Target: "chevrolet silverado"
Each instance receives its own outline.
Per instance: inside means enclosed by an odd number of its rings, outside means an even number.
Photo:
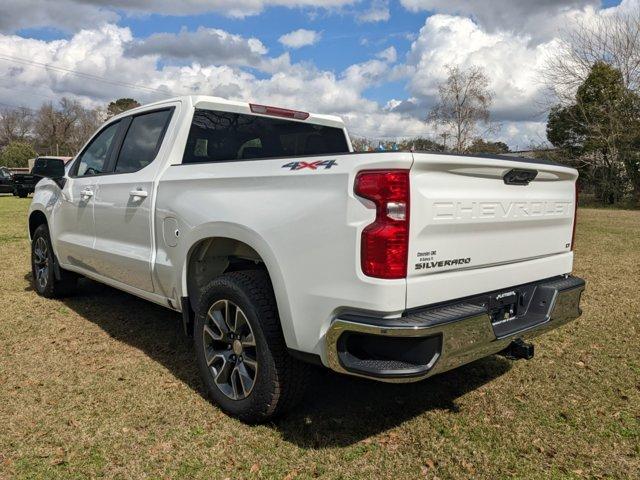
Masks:
[[[354,153],[344,123],[337,117],[203,96],[186,96],[137,108],[110,119],[83,148],[61,175],[38,182],[29,213],[34,290],[48,298],[71,293],[80,275],[98,281],[181,313],[185,331],[193,336],[196,361],[209,397],[227,413],[249,422],[263,421],[290,408],[303,392],[309,362],[338,372],[388,382],[414,382],[498,352],[515,359],[533,356],[531,338],[579,317],[584,280],[571,275],[576,213],[576,170],[553,162],[513,157],[410,152]]]

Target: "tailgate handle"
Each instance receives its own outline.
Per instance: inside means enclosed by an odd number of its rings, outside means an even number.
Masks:
[[[526,186],[537,177],[538,172],[537,170],[523,169],[519,169],[515,168],[510,170],[503,176],[503,180],[505,184],[510,185],[519,185]]]

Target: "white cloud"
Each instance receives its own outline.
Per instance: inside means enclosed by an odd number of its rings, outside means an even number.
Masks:
[[[397,52],[395,48],[396,47],[391,46],[384,50],[377,53],[376,57],[390,63],[392,63],[396,62],[397,58]]]
[[[144,103],[180,94],[197,93],[214,95],[237,100],[248,100],[308,111],[341,115],[355,133],[374,137],[424,134],[426,127],[423,122],[401,112],[386,112],[375,102],[364,97],[363,92],[371,86],[383,82],[390,71],[387,61],[376,59],[353,65],[339,73],[317,69],[310,63],[292,63],[286,54],[276,58],[269,57],[260,47],[255,52],[260,60],[261,75],[246,71],[242,65],[206,65],[198,60],[177,66],[158,62],[158,53],[133,56],[130,51],[140,44],[133,38],[130,30],[112,25],[105,25],[97,29],[80,31],[67,40],[43,41],[0,34],[0,50],[4,55],[50,65],[56,69],[45,69],[27,62],[10,62],[10,68],[0,70],[0,103],[36,108],[44,101],[56,100],[64,96],[75,98],[87,105],[98,106],[120,97],[133,97]],[[108,83],[72,74],[68,71],[86,72],[112,82]],[[245,47],[249,44],[246,38],[230,36],[231,44]],[[171,54],[179,59],[182,49],[178,48]],[[21,97],[25,90],[29,95]]]
[[[507,32],[488,33],[470,19],[445,15],[435,15],[428,18],[418,37],[411,47],[403,73],[409,76],[409,90],[416,97],[432,103],[437,93],[438,84],[446,78],[446,65],[455,65],[466,67],[473,65],[482,67],[489,78],[491,87],[496,94],[492,108],[493,116],[499,121],[529,121],[540,118],[540,100],[544,89],[538,73],[549,57],[557,47],[557,39],[535,45],[529,44],[529,37]]]
[[[527,150],[532,147],[541,145],[546,143],[546,121],[522,121],[520,122],[511,122],[503,124],[497,132],[487,135],[487,139],[491,141],[501,141],[507,143],[512,150]]]
[[[311,30],[303,29],[299,29],[283,35],[279,39],[280,43],[289,48],[295,49],[315,44],[321,39],[321,33]]]
[[[355,3],[359,0],[324,0],[320,3],[316,0],[186,0],[178,1],[168,0],[3,0],[0,9],[0,31],[14,32],[23,28],[38,27],[51,27],[61,30],[72,31],[84,28],[94,28],[104,23],[116,21],[122,12],[126,15],[157,14],[180,16],[210,13],[218,13],[231,17],[242,18],[260,13],[265,9],[271,7],[302,8],[317,10],[331,10]]]
[[[490,1],[482,0],[400,0],[402,5],[411,12],[423,11],[463,16],[472,18],[476,23],[489,32],[510,32],[517,35],[527,35],[531,41],[536,42],[549,40],[557,35],[559,30],[578,15],[588,12],[594,12],[600,4],[600,0],[494,0]]]
[[[165,59],[185,61],[196,61],[213,64],[241,65],[257,67],[268,50],[258,38],[246,38],[218,29],[200,27],[195,31],[191,32],[184,29],[177,34],[169,33],[156,33],[143,40],[137,41],[127,50],[131,56],[157,55]]]
[[[40,0],[3,0],[0,9],[0,32],[14,32],[23,28],[38,27],[51,27],[61,30],[70,31],[82,28],[83,24],[93,26],[115,21],[120,17],[113,11],[104,9],[92,4],[80,4],[73,0],[58,0],[54,1]]]
[[[287,54],[273,59],[259,41],[212,29],[151,37],[143,41],[134,39],[129,29],[110,25],[78,32],[67,40],[43,41],[0,34],[0,50],[5,55],[51,65],[61,69],[85,72],[126,85],[117,85],[92,80],[64,71],[46,69],[24,62],[10,62],[10,68],[0,70],[0,103],[23,104],[34,108],[44,101],[70,96],[90,105],[103,105],[118,97],[133,97],[144,103],[179,94],[192,93],[210,94],[237,100],[248,100],[308,111],[342,115],[353,134],[379,138],[426,135],[431,132],[424,121],[431,96],[447,62],[480,63],[486,68],[493,67],[492,78],[505,93],[496,100],[496,108],[505,118],[504,127],[498,137],[509,141],[511,145],[526,145],[526,138],[534,138],[539,143],[544,124],[529,115],[535,109],[528,108],[529,100],[535,98],[536,84],[524,79],[536,60],[535,48],[527,50],[526,41],[511,37],[485,33],[476,25],[456,17],[439,16],[428,20],[413,45],[406,64],[390,67],[397,59],[397,52],[392,46],[378,53],[374,59],[352,65],[339,73],[318,69],[309,63],[292,63]],[[398,71],[408,76],[411,98],[390,100],[384,107],[365,97],[366,90],[396,77]],[[208,58],[197,58],[184,46],[205,44],[212,38],[213,52]],[[225,47],[236,56],[235,60],[225,58]],[[258,75],[246,69],[253,65],[262,72]],[[178,60],[179,64],[166,63],[172,59]]]
[[[89,105],[103,105],[116,98],[127,96],[146,102],[184,93],[210,94],[237,100],[249,100],[309,111],[342,115],[354,134],[378,138],[425,135],[431,133],[423,120],[437,93],[437,83],[445,79],[445,65],[480,65],[487,73],[496,96],[492,111],[494,118],[502,123],[502,128],[490,139],[507,141],[512,147],[526,148],[529,144],[544,141],[544,119],[540,112],[542,85],[537,70],[555,50],[558,40],[553,37],[535,39],[528,31],[497,27],[464,17],[438,14],[429,17],[413,40],[409,53],[400,57],[394,47],[385,48],[366,61],[351,65],[339,72],[318,69],[311,62],[293,63],[288,53],[273,58],[259,38],[249,38],[212,28],[200,28],[194,31],[183,30],[177,33],[156,33],[144,39],[134,39],[130,30],[109,23],[111,10],[101,9],[101,5],[114,5],[125,0],[94,1],[92,7],[84,0],[59,0],[60,20],[72,25],[76,6],[80,23],[88,23],[81,8],[93,8],[105,15],[91,22],[92,27],[76,32],[67,39],[44,41],[0,34],[0,51],[4,57],[14,57],[13,61],[0,60],[0,103],[37,107],[41,102],[71,96]],[[368,89],[399,79],[407,82],[407,95],[378,103],[367,98]],[[597,11],[577,7],[559,15],[586,20],[624,8],[638,8],[638,0],[625,0],[621,7]],[[294,1],[238,0],[233,4],[262,8],[276,3],[294,5]],[[51,21],[48,13],[38,10],[25,17],[37,22]],[[71,74],[70,69],[108,79],[109,83]],[[291,39],[291,48],[307,44],[308,39]],[[126,11],[144,6],[142,0],[134,0]],[[172,4],[151,0],[154,5],[170,10]],[[39,0],[23,0],[28,9],[38,5]],[[186,4],[185,11],[203,2],[192,0]],[[6,26],[6,17],[0,16],[0,28],[15,28]],[[51,65],[56,69],[41,68],[32,62]],[[334,0],[330,5],[346,4],[348,0]],[[53,12],[52,2],[45,2]]]
[[[358,17],[358,21],[366,23],[381,22],[385,22],[389,20],[391,16],[389,6],[389,0],[374,0],[369,8],[361,13]]]

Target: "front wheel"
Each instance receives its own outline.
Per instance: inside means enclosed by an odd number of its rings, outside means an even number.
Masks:
[[[32,238],[32,246],[31,257],[33,286],[38,294],[47,298],[54,298],[69,295],[74,290],[77,283],[77,275],[59,268],[59,278],[57,278],[55,271],[55,261],[48,228],[44,223],[36,228]]]
[[[227,413],[244,421],[252,423],[264,421],[291,408],[302,396],[307,377],[307,366],[289,355],[281,329],[275,300],[268,276],[262,271],[242,271],[224,274],[211,282],[203,291],[196,314],[194,329],[194,342],[198,366],[209,397]]]

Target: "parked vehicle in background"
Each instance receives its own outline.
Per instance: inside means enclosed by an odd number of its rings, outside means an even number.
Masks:
[[[0,193],[13,193],[13,186],[12,177],[11,173],[9,169],[5,167],[0,167]]]
[[[505,157],[402,152],[354,153],[343,122],[335,117],[200,96],[177,98],[130,110],[109,120],[90,140],[63,177],[37,184],[29,215],[34,289],[45,297],[61,296],[72,290],[80,274],[182,313],[184,330],[193,334],[198,367],[210,398],[225,411],[249,422],[261,421],[289,409],[302,394],[310,362],[339,372],[389,382],[417,381],[499,351],[512,358],[532,358],[534,348],[527,340],[579,317],[584,280],[572,276],[577,170],[548,161]]]
[[[41,179],[48,176],[49,163],[52,162],[56,163],[61,161],[63,165],[69,162],[73,157],[64,157],[49,156],[35,158],[33,167],[29,173],[15,173],[13,176],[13,195],[23,198],[34,192],[35,186]]]

